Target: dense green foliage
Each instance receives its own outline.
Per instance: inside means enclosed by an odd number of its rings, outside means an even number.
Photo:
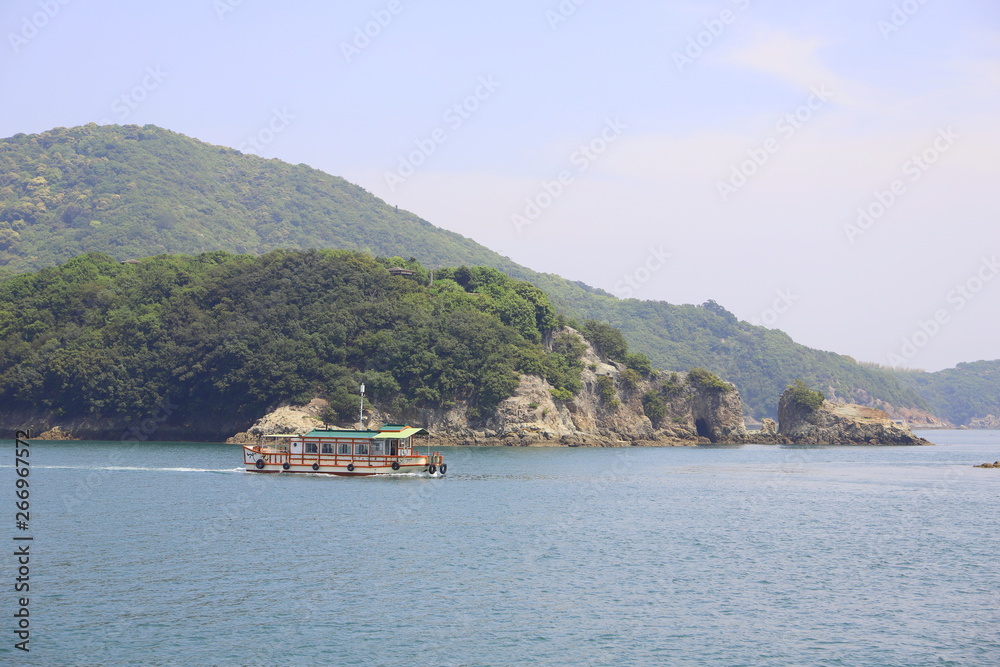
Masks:
[[[641,400],[645,416],[648,417],[655,428],[659,428],[667,414],[667,407],[665,402],[661,396],[655,391],[645,392]]]
[[[619,403],[616,392],[614,379],[606,375],[600,375],[596,377],[597,383],[597,393],[603,404],[613,409],[618,407]]]
[[[813,349],[797,344],[784,332],[742,322],[716,304],[676,305],[658,301],[623,300],[546,275],[535,278],[514,273],[544,289],[556,308],[574,317],[591,317],[622,331],[631,348],[646,353],[656,368],[680,371],[698,366],[736,384],[749,414],[756,417],[776,417],[778,399],[786,387],[798,377],[834,396],[847,401],[867,403],[874,397],[895,405],[927,409],[928,405],[913,387],[900,381],[891,371],[864,366],[848,356]]]
[[[732,389],[730,385],[714,374],[703,368],[698,367],[690,369],[688,376],[688,381],[705,389],[719,392],[726,392]]]
[[[0,141],[0,266],[19,271],[48,267],[87,251],[102,251],[120,260],[164,253],[196,253],[213,250],[256,254],[279,248],[341,248],[388,256],[412,256],[431,269],[462,264],[492,267],[544,290],[558,312],[569,318],[599,322],[621,330],[634,351],[618,360],[645,375],[647,365],[676,371],[700,366],[737,384],[750,415],[774,416],[781,391],[799,376],[835,397],[862,403],[878,398],[898,406],[929,408],[916,390],[934,391],[935,382],[902,381],[887,370],[860,365],[851,358],[798,345],[782,332],[742,322],[712,300],[700,306],[618,299],[601,290],[522,267],[465,237],[435,227],[413,214],[396,209],[357,186],[304,165],[292,165],[201,142],[154,126],[87,126],[19,136]],[[968,392],[976,383],[959,383],[953,402],[977,403]],[[521,292],[497,308],[517,307]],[[614,356],[616,340],[606,342]],[[517,325],[525,334],[527,320]],[[939,397],[934,405],[949,404]]]
[[[1000,360],[959,363],[957,367],[932,373],[912,371],[898,373],[900,379],[927,399],[933,413],[956,424],[967,424],[972,418],[981,418],[990,415],[1000,417]]]
[[[579,338],[564,335],[557,351],[548,351],[541,341],[550,338],[555,313],[540,290],[490,269],[456,270],[450,276],[475,275],[463,285],[450,278],[436,278],[431,286],[420,284],[421,276],[391,276],[384,265],[399,263],[398,258],[381,262],[359,252],[325,251],[276,251],[257,257],[216,252],[193,256],[157,256],[129,266],[100,253],[81,256],[60,266],[0,281],[0,403],[8,409],[45,410],[66,417],[90,415],[118,417],[149,413],[164,401],[197,406],[201,413],[252,420],[284,401],[301,402],[318,395],[330,399],[334,411],[347,423],[356,417],[358,382],[366,382],[368,394],[382,409],[435,408],[463,400],[484,414],[515,390],[520,372],[543,372],[558,389],[572,394],[580,388]]]
[[[343,248],[391,256],[403,251],[433,267],[465,264],[490,265],[500,256],[466,238],[440,229],[410,213],[398,210],[347,181],[303,165],[292,165],[201,142],[154,126],[89,126],[57,129],[35,135],[18,135],[0,142],[0,264],[19,271],[48,267],[85,252],[106,252],[119,260],[165,253],[194,254],[214,250],[257,254],[278,248]]]
[[[790,404],[811,412],[816,410],[823,404],[825,397],[821,392],[809,389],[808,385],[801,379],[797,379],[787,388],[787,399]]]
[[[622,332],[603,322],[588,320],[581,326],[581,331],[599,354],[611,360],[623,362],[628,351],[628,344]]]

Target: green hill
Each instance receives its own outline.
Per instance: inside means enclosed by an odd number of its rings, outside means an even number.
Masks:
[[[378,261],[366,254],[342,250],[274,251],[259,257],[216,252],[193,256],[164,255],[125,265],[100,252],[79,256],[59,266],[0,281],[0,419],[12,429],[18,423],[94,421],[87,431],[108,434],[170,403],[189,423],[174,423],[188,438],[219,439],[236,432],[282,402],[305,402],[318,395],[331,401],[330,421],[350,421],[357,413],[356,388],[362,380],[382,409],[441,408],[462,400],[484,417],[515,390],[521,373],[539,374],[568,398],[581,389],[581,349],[546,348],[541,341],[558,325],[554,310],[541,290],[489,268],[443,271],[426,287],[427,272],[412,262],[413,276],[392,275],[386,264],[398,264],[399,258]]]
[[[260,255],[276,248],[336,248],[365,251],[376,255],[412,257],[428,268],[463,265],[493,267],[545,290],[554,306],[569,318],[603,320],[621,329],[635,349],[648,355],[656,367],[675,371],[702,366],[736,382],[753,417],[774,416],[780,392],[798,377],[834,396],[863,403],[880,400],[902,407],[929,408],[912,383],[903,383],[890,372],[857,364],[851,358],[798,345],[782,332],[744,323],[712,301],[698,306],[618,299],[603,291],[553,275],[534,272],[462,236],[439,228],[411,213],[396,209],[359,187],[304,165],[292,165],[205,143],[153,126],[100,126],[92,125],[13,137],[0,141],[0,265],[13,273],[52,266],[85,252],[105,252],[120,260],[166,253],[192,254],[216,250]]]
[[[899,372],[901,380],[925,398],[932,412],[956,424],[967,424],[973,419],[986,417],[992,414],[995,419],[1000,417],[1000,360],[959,363],[957,367],[932,373],[917,371]]]

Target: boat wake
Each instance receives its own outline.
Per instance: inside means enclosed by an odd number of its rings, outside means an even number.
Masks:
[[[127,466],[102,466],[98,465],[92,466],[63,466],[35,465],[34,468],[39,469],[53,469],[99,471],[126,472],[132,471],[149,472],[193,472],[227,474],[245,472],[242,467],[220,469],[210,468],[178,467]],[[1,467],[13,467],[11,466],[0,466]]]

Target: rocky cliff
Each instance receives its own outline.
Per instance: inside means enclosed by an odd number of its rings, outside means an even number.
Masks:
[[[440,444],[535,446],[539,445],[568,446],[688,445],[715,442],[735,443],[744,441],[743,406],[736,386],[714,378],[708,383],[686,373],[660,372],[651,377],[643,377],[621,364],[602,358],[589,342],[584,341],[582,390],[568,400],[559,400],[546,380],[532,375],[522,375],[513,395],[500,403],[494,414],[484,419],[471,419],[468,407],[461,403],[446,409],[414,409],[396,413],[387,413],[374,408],[366,413],[366,425],[376,426],[383,422],[405,422],[426,427]],[[267,416],[245,432],[230,439],[235,442],[253,441],[265,433],[290,432],[289,416],[297,413],[302,417],[319,417],[316,409],[284,407]],[[554,336],[579,336],[575,330],[565,327]],[[662,409],[646,408],[649,403]]]
[[[994,429],[1000,428],[1000,417],[990,414],[984,417],[972,418],[969,422],[968,426],[971,428]]]
[[[910,428],[891,419],[885,411],[855,404],[836,403],[824,399],[818,407],[811,407],[796,400],[790,388],[782,396],[779,403],[779,420],[776,441],[793,444],[872,445],[928,445],[933,444],[913,434]]]
[[[305,406],[282,406],[267,414],[247,430],[228,438],[225,442],[236,444],[259,444],[264,435],[289,434],[297,434],[307,432],[315,428],[325,426],[320,416],[328,404],[326,400],[317,397]]]
[[[838,394],[836,387],[831,384],[827,384],[821,388],[826,397],[834,403],[847,404],[855,404],[874,408],[884,411],[890,419],[903,421],[912,428],[932,429],[954,428],[951,423],[923,409],[912,407],[900,407],[874,396],[862,388],[854,388],[849,396]]]

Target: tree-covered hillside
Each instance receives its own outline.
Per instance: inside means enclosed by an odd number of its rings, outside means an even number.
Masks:
[[[902,384],[891,372],[857,364],[851,358],[798,345],[782,332],[743,323],[712,301],[700,306],[618,299],[600,290],[553,275],[536,273],[462,236],[440,229],[408,212],[397,210],[359,187],[304,165],[292,165],[205,143],[153,126],[87,126],[16,136],[0,141],[0,270],[22,271],[52,266],[85,252],[105,252],[119,260],[165,253],[197,253],[216,250],[258,254],[278,248],[336,248],[365,251],[376,255],[413,257],[429,268],[464,265],[489,266],[543,289],[557,310],[570,318],[602,320],[620,328],[635,349],[648,355],[655,367],[672,370],[703,366],[737,383],[752,416],[774,416],[780,392],[798,377],[832,395],[865,403],[879,399],[901,407],[928,407],[911,384]]]
[[[438,228],[408,212],[396,210],[357,186],[309,167],[243,154],[233,149],[210,145],[154,126],[90,126],[58,129],[35,135],[20,135],[0,141],[0,265],[18,271],[48,267],[86,252],[106,252],[119,259],[148,256],[165,252],[191,254],[220,249],[232,252],[260,254],[279,247],[309,248],[336,247],[393,256],[386,248],[405,249],[410,256],[430,259],[429,266],[494,265],[500,256],[466,238]]]
[[[968,424],[970,420],[990,416],[1000,419],[1000,360],[960,363],[957,367],[932,373],[913,371],[899,373],[901,380],[924,397],[934,413],[956,424]]]
[[[40,272],[15,276],[0,282],[0,403],[6,412],[47,412],[63,419],[89,417],[119,420],[155,412],[166,401],[186,406],[203,421],[251,421],[282,402],[304,402],[317,395],[330,400],[335,419],[350,421],[356,416],[356,388],[361,381],[383,409],[397,411],[413,407],[438,408],[462,400],[485,416],[515,389],[520,372],[541,375],[569,397],[580,389],[581,349],[545,348],[542,338],[558,324],[555,313],[541,290],[489,268],[444,270],[426,287],[422,268],[410,263],[414,276],[392,275],[387,269],[400,259],[378,260],[355,251],[274,251],[259,257],[212,252],[198,256],[159,256],[124,265],[104,254],[89,254]]]

